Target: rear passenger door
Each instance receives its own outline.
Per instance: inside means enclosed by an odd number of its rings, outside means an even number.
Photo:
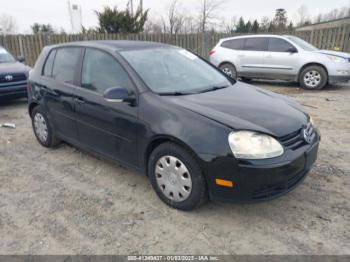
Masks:
[[[248,77],[259,77],[264,71],[264,58],[266,54],[268,41],[266,37],[250,37],[245,39],[243,50],[245,50],[239,55],[240,59],[241,71],[240,75]]]
[[[55,132],[66,139],[77,141],[77,129],[75,115],[73,89],[77,87],[77,71],[78,65],[82,52],[82,48],[78,47],[65,47],[52,50],[48,57],[43,70],[43,83],[42,90],[44,99],[44,103],[46,106],[55,128]]]
[[[276,38],[270,37],[268,43],[268,52],[265,53],[264,60],[265,72],[266,76],[279,78],[280,79],[293,79],[297,73],[298,64],[299,58],[299,54],[296,49],[292,44],[285,40],[280,38]]]
[[[107,101],[103,96],[106,89],[118,87],[127,89],[130,93],[137,93],[128,74],[115,57],[109,53],[99,49],[91,48],[86,48],[84,56],[81,65],[81,76],[80,87],[75,90],[75,96],[77,120],[79,140],[81,144],[89,149],[105,156],[133,166],[138,166],[137,139],[136,135],[138,124],[137,112],[138,106],[120,102]]]

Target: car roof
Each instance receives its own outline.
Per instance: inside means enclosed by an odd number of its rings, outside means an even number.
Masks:
[[[94,41],[96,40],[92,41],[86,41],[72,42],[55,45],[51,46],[53,48],[63,47],[74,46],[91,47],[95,47],[111,49],[118,51],[129,50],[151,49],[158,48],[173,48],[175,47],[170,45],[154,42],[141,41],[123,40],[102,40]]]
[[[220,41],[223,41],[236,39],[240,39],[256,37],[258,38],[263,37],[269,37],[280,38],[284,39],[287,35],[282,35],[266,34],[258,34],[256,35],[244,35],[229,37],[220,39]]]

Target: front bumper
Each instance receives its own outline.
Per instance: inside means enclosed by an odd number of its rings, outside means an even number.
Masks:
[[[248,161],[243,162],[227,157],[215,160],[205,168],[208,187],[210,196],[212,200],[240,202],[253,202],[271,199],[282,195],[292,190],[302,182],[310,170],[317,158],[320,137],[318,135],[311,145],[306,145],[295,151],[290,150],[281,157],[276,159]],[[215,180],[216,178],[233,181],[233,187],[225,187],[216,185]]]
[[[16,98],[27,97],[27,85],[25,84],[20,84],[22,85],[6,86],[0,86],[0,99],[12,99]]]

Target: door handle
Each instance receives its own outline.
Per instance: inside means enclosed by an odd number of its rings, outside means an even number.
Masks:
[[[78,104],[84,104],[85,102],[83,99],[79,98],[75,98],[74,101]]]

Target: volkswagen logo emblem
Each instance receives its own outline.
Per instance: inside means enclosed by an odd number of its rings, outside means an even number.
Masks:
[[[312,136],[310,135],[313,135],[309,133],[307,129],[303,129],[302,132],[303,139],[309,144],[312,142]]]
[[[12,81],[13,80],[13,76],[11,75],[7,75],[4,77],[6,81]]]

